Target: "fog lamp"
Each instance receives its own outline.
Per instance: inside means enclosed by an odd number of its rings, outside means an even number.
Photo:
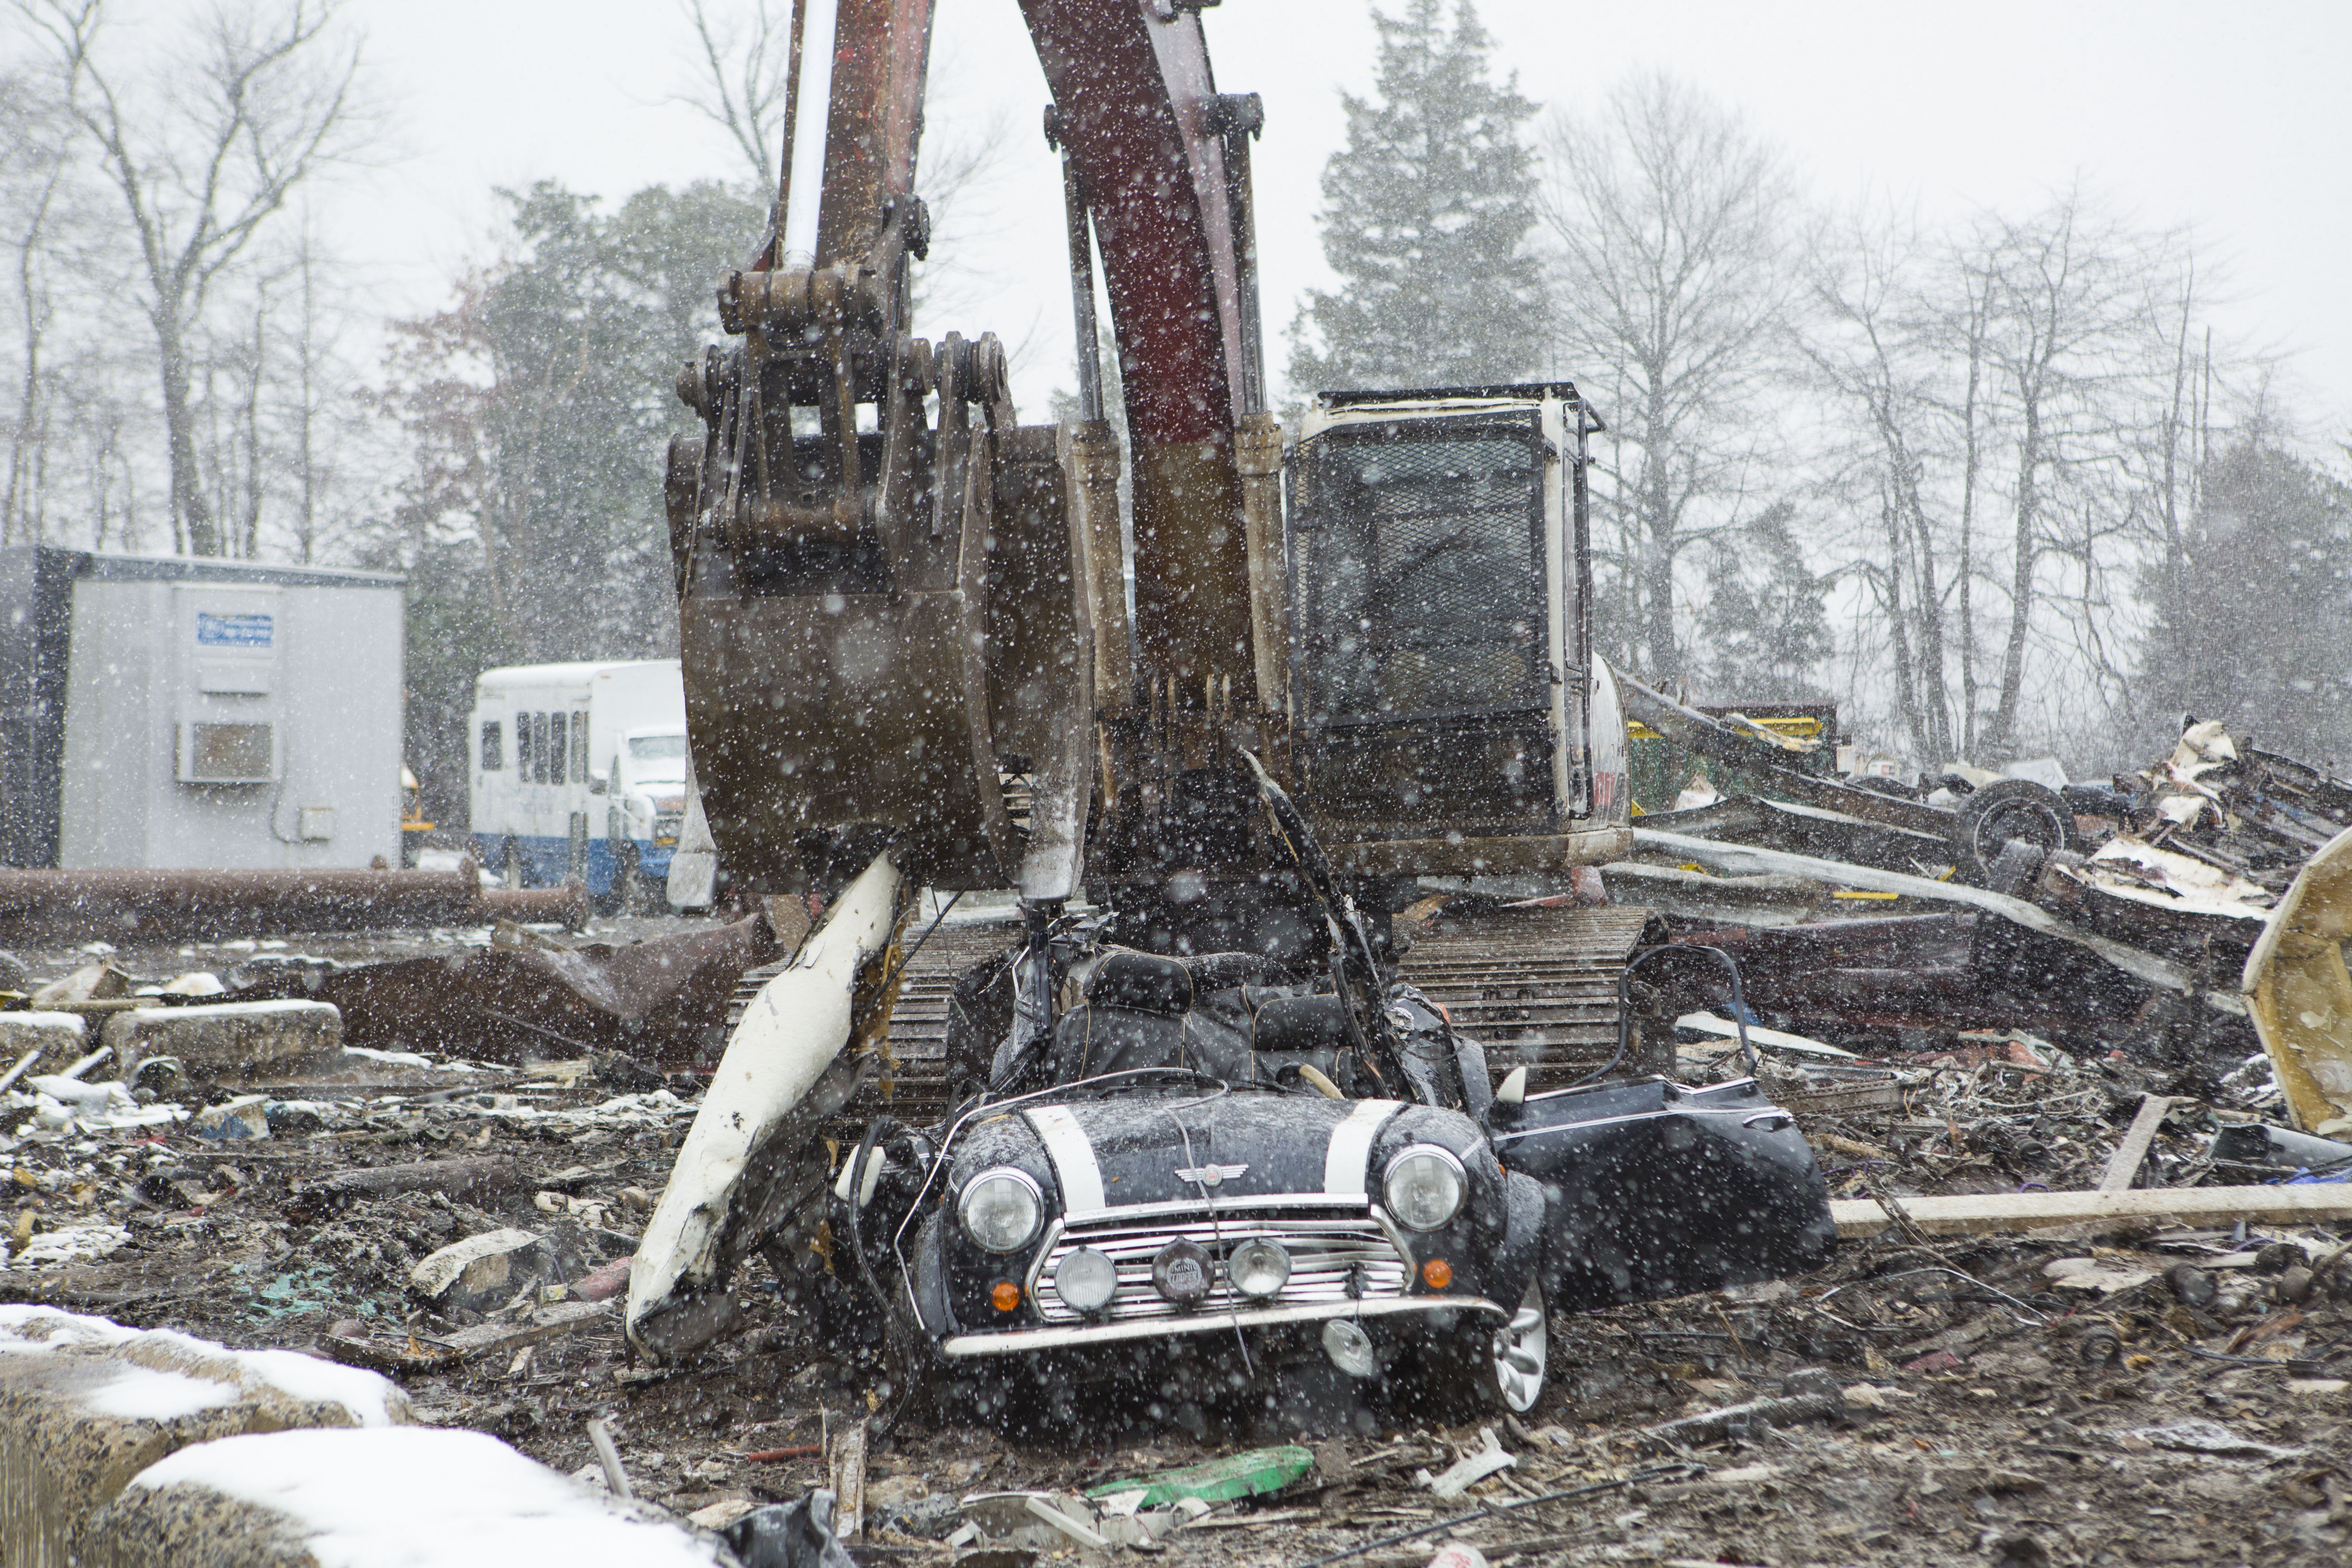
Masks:
[[[1379,1372],[1377,1357],[1369,1336],[1355,1323],[1344,1319],[1332,1319],[1326,1322],[1321,1334],[1322,1344],[1334,1365],[1349,1375],[1359,1378],[1371,1377]]]
[[[1095,1313],[1109,1304],[1117,1290],[1116,1268],[1108,1256],[1088,1247],[1072,1251],[1058,1261],[1054,1273],[1055,1289],[1061,1300],[1075,1310],[1084,1313]]]
[[[1181,1309],[1196,1306],[1208,1296],[1212,1276],[1212,1258],[1206,1250],[1193,1242],[1179,1239],[1163,1247],[1153,1258],[1151,1272],[1154,1287],[1163,1298]]]
[[[1238,1245],[1228,1257],[1226,1267],[1229,1279],[1236,1291],[1245,1297],[1263,1299],[1274,1296],[1281,1290],[1291,1272],[1291,1259],[1286,1249],[1271,1239],[1255,1238]]]

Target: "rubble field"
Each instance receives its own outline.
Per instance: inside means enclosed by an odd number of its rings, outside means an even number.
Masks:
[[[636,1496],[709,1525],[824,1485],[861,1490],[841,1469],[863,1442],[861,1562],[1009,1564],[1108,1552],[1216,1563],[1423,1564],[1451,1540],[1475,1543],[1487,1562],[2127,1563],[2341,1563],[2352,1540],[2352,1300],[2351,1222],[2192,1228],[2161,1215],[2024,1234],[1932,1235],[1904,1198],[2095,1189],[2128,1138],[2147,1154],[2122,1180],[2146,1189],[2326,1181],[2219,1133],[2284,1120],[2261,1058],[2141,1063],[2124,1055],[2073,1056],[2030,1034],[1977,1031],[1819,1074],[1821,1056],[1764,1045],[1766,1079],[1800,1114],[1837,1198],[1886,1199],[1888,1219],[1812,1277],[1552,1320],[1551,1391],[1523,1421],[1359,1403],[1309,1407],[1255,1386],[1214,1399],[1175,1378],[1075,1426],[1041,1409],[933,1426],[901,1408],[884,1369],[857,1348],[826,1342],[760,1262],[737,1280],[747,1329],[675,1369],[631,1364],[615,1311],[636,1237],[697,1107],[701,1078],[617,1052],[507,1062],[370,1047],[303,1081],[151,1087],[72,1105],[12,1089],[0,1124],[10,1184],[0,1295],[225,1342],[304,1351],[395,1375],[429,1423],[488,1431],[562,1471],[606,1485],[589,1423],[604,1421]],[[136,989],[200,972],[236,991],[305,963],[460,957],[495,940],[479,930],[89,951],[20,949],[33,986],[105,960]],[[1297,1478],[1255,1496],[1142,1510],[1141,1545],[1110,1545],[1121,1506],[1085,1493],[1234,1453],[1291,1443],[1312,1454]],[[601,921],[583,937],[525,936],[551,949],[714,930],[709,921]],[[1702,1082],[1738,1068],[1735,1043],[1692,1028],[1682,1033],[1680,1075]],[[1011,1532],[978,1497],[1013,1490],[1060,1500]]]

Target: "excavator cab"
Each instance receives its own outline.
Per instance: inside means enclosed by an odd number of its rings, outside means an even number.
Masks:
[[[1463,875],[1555,870],[1621,858],[1629,850],[1624,731],[1614,685],[1590,647],[1591,578],[1585,477],[1589,436],[1604,426],[1571,383],[1318,395],[1286,464],[1286,583],[1291,635],[1287,695],[1292,764],[1299,800],[1326,850],[1345,871]]]

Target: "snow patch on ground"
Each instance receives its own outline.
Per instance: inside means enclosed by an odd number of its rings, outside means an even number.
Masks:
[[[0,1305],[0,1352],[33,1352],[73,1349],[114,1349],[127,1373],[144,1372],[179,1383],[226,1389],[229,1397],[187,1407],[193,1411],[268,1390],[296,1402],[338,1405],[362,1427],[384,1428],[410,1420],[408,1395],[382,1375],[286,1350],[236,1350],[172,1330],[139,1331],[100,1318],[30,1305]],[[196,1378],[173,1371],[173,1363],[234,1375],[235,1384]],[[186,1410],[163,1414],[110,1410],[92,1406],[127,1418],[165,1420]]]
[[[240,1436],[186,1447],[146,1468],[130,1483],[145,1489],[190,1484],[278,1512],[295,1522],[321,1568],[511,1568],[518,1563],[546,1563],[578,1568],[709,1568],[719,1560],[712,1547],[676,1526],[636,1518],[484,1433],[392,1426],[377,1430],[325,1430]]]
[[[102,1223],[62,1226],[34,1236],[6,1265],[14,1268],[30,1268],[95,1260],[107,1257],[131,1240],[127,1227]]]
[[[166,1422],[236,1403],[242,1392],[234,1384],[173,1373],[125,1366],[106,1384],[84,1395],[81,1404],[92,1413],[124,1420]]]
[[[417,1053],[345,1046],[343,1054],[383,1064],[428,1068],[435,1064],[427,1058]]]

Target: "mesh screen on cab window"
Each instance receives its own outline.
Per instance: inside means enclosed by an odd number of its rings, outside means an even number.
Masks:
[[[1489,428],[1402,441],[1339,431],[1318,442],[1309,460],[1298,585],[1307,704],[1315,721],[1523,706],[1538,700],[1538,660],[1543,628],[1538,510],[1540,467],[1526,433]]]

